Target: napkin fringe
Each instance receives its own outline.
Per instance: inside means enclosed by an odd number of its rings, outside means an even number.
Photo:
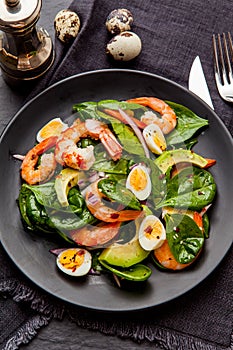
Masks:
[[[30,303],[30,307],[34,310],[43,314],[46,316],[48,315],[55,318],[60,319],[63,317],[65,308],[58,301],[56,305],[50,301],[47,297],[42,295],[38,292],[27,285],[14,279],[9,279],[0,283],[0,292],[4,294],[8,293],[12,297],[14,301],[19,302],[26,302]]]
[[[18,329],[14,335],[14,336],[10,337],[5,345],[2,350],[17,350],[21,344],[28,344],[36,335],[37,334],[37,330],[44,326],[46,326],[49,322],[51,318],[51,317],[46,316],[42,315],[36,315],[31,318],[31,319]]]
[[[220,346],[218,347],[209,343],[202,339],[190,336],[189,338],[181,333],[175,332],[170,329],[163,328],[156,325],[144,325],[132,323],[125,324],[124,322],[113,322],[110,324],[106,322],[97,320],[95,322],[84,319],[77,319],[75,316],[69,315],[71,321],[75,323],[80,327],[88,329],[94,331],[98,331],[104,334],[113,336],[117,336],[124,339],[130,339],[138,343],[141,343],[147,341],[159,345],[162,349],[169,350],[175,349],[184,350],[229,350],[233,350],[233,334],[231,340],[231,345],[227,348]]]
[[[189,338],[181,333],[152,324],[142,324],[133,322],[127,323],[119,321],[114,322],[97,319],[94,321],[74,313],[67,310],[68,318],[78,326],[87,329],[100,332],[107,335],[117,336],[121,338],[128,339],[140,343],[147,341],[159,345],[162,349],[169,350],[177,348],[180,350],[233,350],[233,336],[232,334],[230,346],[226,348],[221,346],[217,347],[206,342],[202,339],[190,336]],[[8,294],[17,302],[29,302],[32,309],[42,313],[34,316],[22,326],[18,330],[15,335],[9,338],[5,346],[2,350],[15,350],[19,348],[20,344],[27,344],[36,336],[38,329],[48,324],[52,318],[62,319],[65,313],[64,307],[55,303],[24,284],[14,279],[9,279],[0,283],[0,291],[3,295]]]

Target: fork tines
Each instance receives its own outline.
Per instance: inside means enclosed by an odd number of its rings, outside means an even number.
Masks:
[[[233,47],[232,40],[230,32],[226,33],[221,34],[223,35],[217,34],[218,35],[213,34],[213,39],[214,61],[214,66],[216,82],[219,92],[222,97],[223,98],[228,101],[233,102],[233,78],[232,71],[233,51]]]

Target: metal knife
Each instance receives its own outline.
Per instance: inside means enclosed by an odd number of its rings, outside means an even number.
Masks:
[[[189,90],[196,94],[198,96],[203,100],[213,109],[214,109],[208,87],[203,70],[199,55],[194,60],[190,71],[188,84]]]

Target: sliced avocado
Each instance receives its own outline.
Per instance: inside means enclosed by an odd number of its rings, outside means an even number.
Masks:
[[[129,267],[138,263],[144,260],[148,256],[150,252],[143,249],[140,244],[138,238],[139,220],[135,220],[136,228],[136,233],[134,237],[128,242],[124,244],[114,243],[110,246],[102,251],[99,257],[99,261],[104,263],[110,265],[125,267]]]
[[[67,197],[69,191],[73,186],[77,185],[78,180],[79,176],[79,171],[74,169],[69,168],[65,168],[58,174],[55,180],[55,190],[57,194],[57,197],[59,201],[62,206],[67,206],[69,205]]]
[[[155,164],[159,167],[161,171],[165,174],[169,168],[176,164],[183,162],[186,162],[191,163],[202,168],[208,167],[209,164],[214,164],[215,161],[213,160],[206,159],[190,150],[177,149],[175,150],[165,151],[155,160]]]

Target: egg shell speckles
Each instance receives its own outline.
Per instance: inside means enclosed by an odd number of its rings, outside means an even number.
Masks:
[[[106,52],[106,53],[114,59],[120,61],[129,61],[135,58],[140,54],[142,47],[141,39],[140,39],[138,35],[133,32],[129,31],[125,31],[115,36],[111,39],[107,45]]]
[[[133,18],[132,14],[129,10],[125,9],[116,9],[112,11],[111,11],[107,18],[106,23],[106,27],[108,31],[112,34],[116,35],[120,33],[121,32],[130,30],[133,22]]]
[[[54,25],[57,37],[64,43],[68,43],[78,35],[80,27],[80,19],[78,15],[74,12],[67,9],[66,9],[59,11],[54,20]]]

